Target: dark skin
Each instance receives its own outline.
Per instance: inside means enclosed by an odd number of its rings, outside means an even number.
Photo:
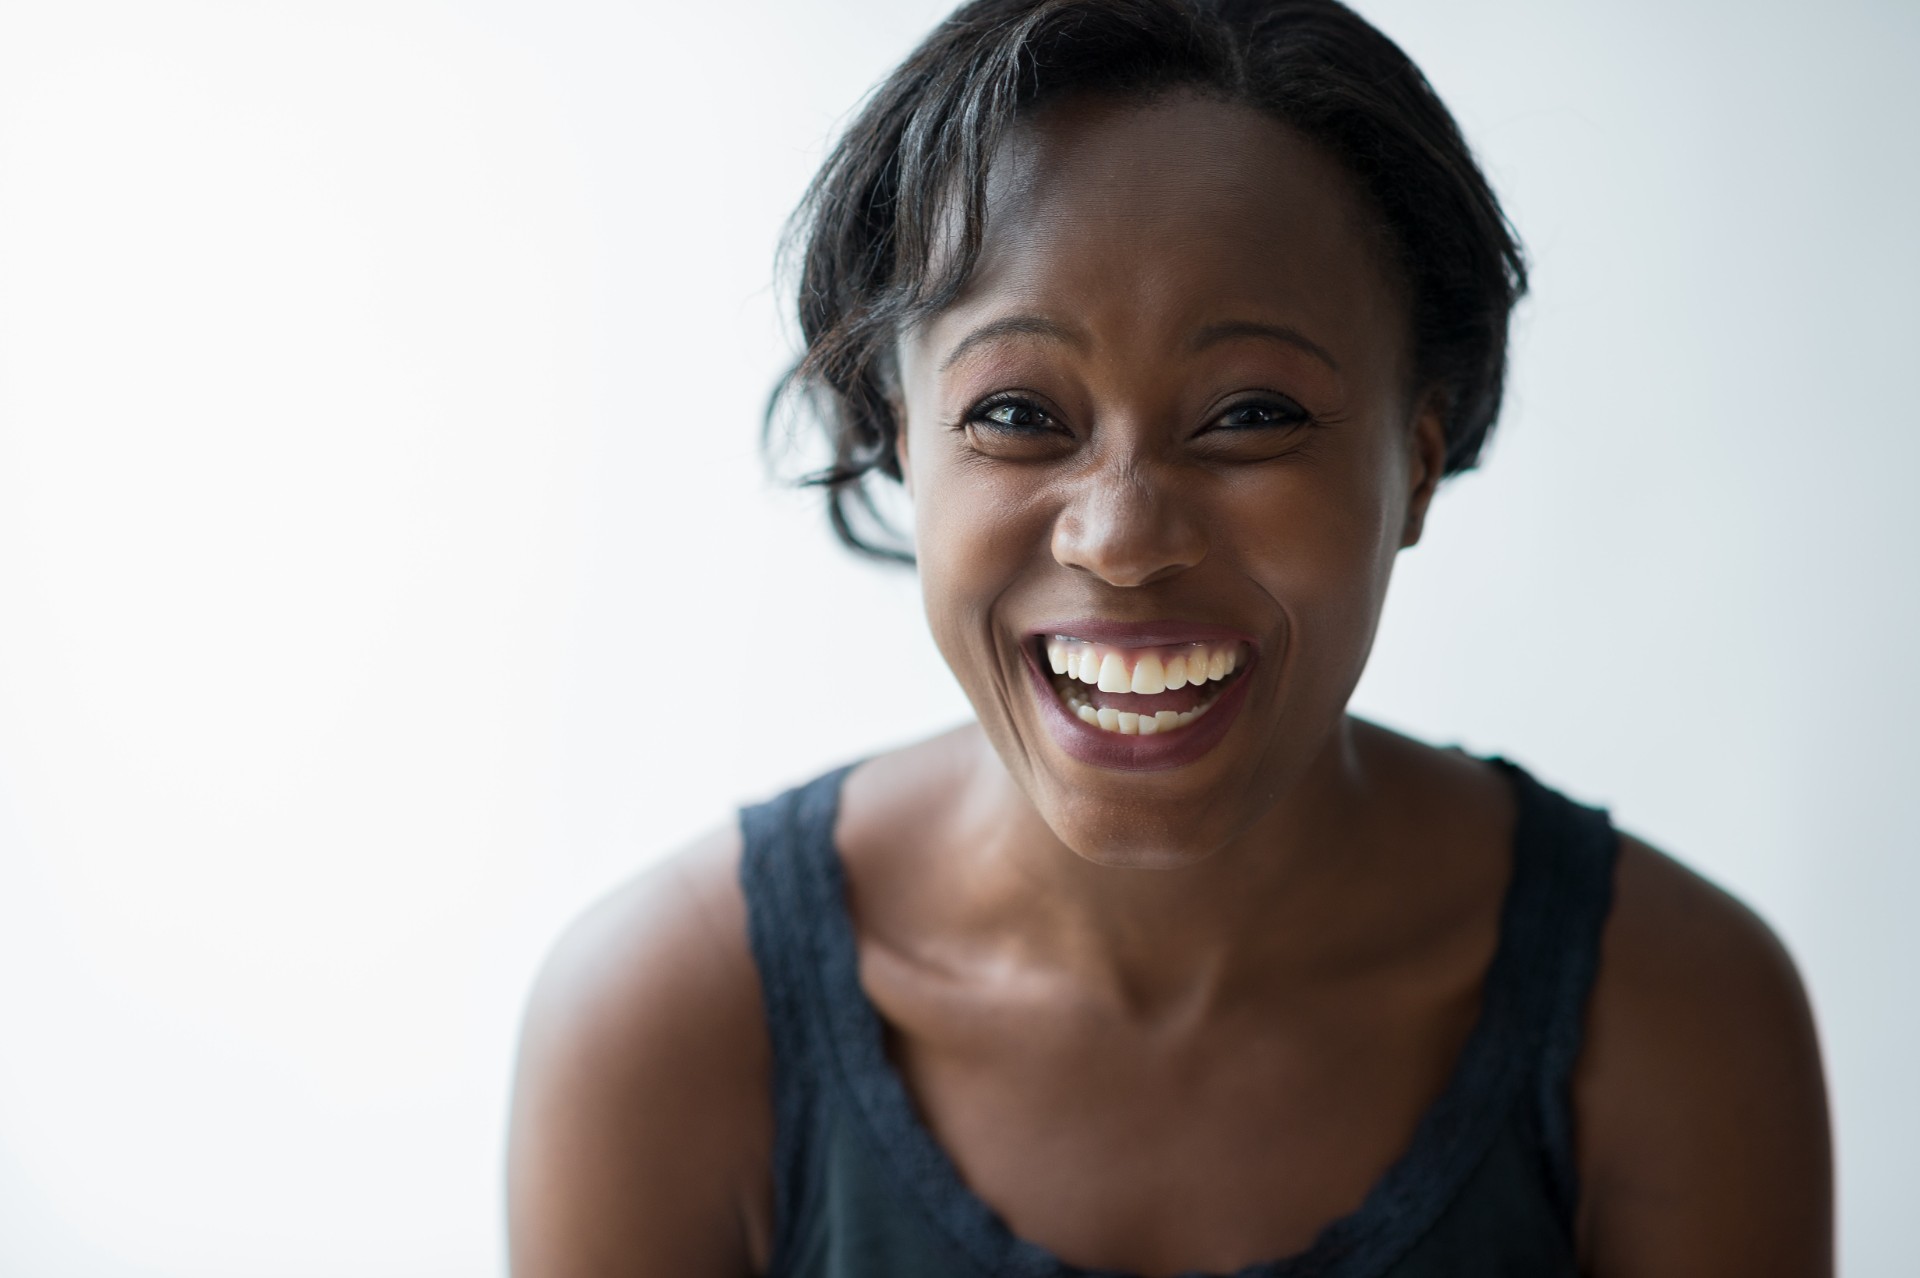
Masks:
[[[1442,466],[1441,400],[1411,377],[1405,298],[1344,171],[1288,128],[1245,108],[1177,94],[1148,103],[1069,100],[1026,123],[996,160],[982,260],[957,303],[900,340],[899,408],[927,611],[935,638],[977,711],[978,723],[865,764],[848,779],[837,833],[859,934],[862,982],[889,1028],[891,1053],[928,1124],[973,1188],[1015,1231],[1075,1263],[1147,1274],[1226,1270],[1305,1249],[1324,1224],[1357,1208],[1444,1085],[1473,1022],[1509,872],[1514,814],[1506,783],[1478,760],[1411,741],[1346,715],[1398,550],[1417,541]],[[509,1173],[513,1271],[521,1278],[762,1273],[772,1240],[770,1058],[737,877],[739,834],[727,828],[644,875],[589,913],[557,948],[532,998],[516,1089]],[[1626,836],[1574,1093],[1582,1268],[1596,1275],[1821,1275],[1831,1273],[1830,1157],[1818,1047],[1801,985],[1778,942],[1746,909],[1645,844]],[[1070,758],[1050,736],[1021,663],[1033,624],[1066,615],[1217,622],[1257,637],[1246,705],[1221,743],[1195,762],[1157,772],[1120,772]]]

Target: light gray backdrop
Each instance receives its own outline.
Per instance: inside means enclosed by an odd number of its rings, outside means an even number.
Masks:
[[[941,11],[922,0],[430,3],[419,0],[9,0],[0,11],[0,1273],[66,1278],[474,1275],[502,1270],[500,1163],[515,1017],[544,945],[585,901],[751,796],[957,719],[966,708],[923,633],[913,581],[849,563],[827,541],[813,499],[776,493],[754,458],[757,409],[789,346],[768,277],[776,231],[845,112]],[[1377,0],[1362,7],[1423,64],[1477,146],[1534,256],[1537,290],[1520,317],[1511,405],[1485,471],[1452,485],[1402,569],[1358,708],[1407,731],[1518,759],[1738,892],[1780,929],[1807,973],[1826,1041],[1837,1122],[1846,1271],[1907,1273],[1920,1120],[1916,928],[1914,488],[1920,5]]]

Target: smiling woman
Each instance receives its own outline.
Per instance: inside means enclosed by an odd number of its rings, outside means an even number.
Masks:
[[[550,961],[527,1016],[510,1165],[514,1265],[523,1278],[610,1272],[683,1275],[1240,1274],[1817,1275],[1831,1270],[1828,1146],[1819,1053],[1793,966],[1764,926],[1730,898],[1511,763],[1426,746],[1348,715],[1400,549],[1416,543],[1441,478],[1473,465],[1500,406],[1508,315],[1525,282],[1517,244],[1447,112],[1396,46],[1332,0],[981,0],[958,11],[880,88],[828,162],[803,209],[802,358],[788,384],[827,427],[834,526],[855,549],[917,562],[930,627],[978,722],[833,773],[759,807],[606,901],[571,930]],[[912,494],[911,554],[879,517],[869,483],[896,479]]]

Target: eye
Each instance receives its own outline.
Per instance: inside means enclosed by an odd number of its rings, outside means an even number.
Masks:
[[[1234,431],[1289,429],[1311,422],[1311,414],[1285,396],[1263,399],[1246,401],[1229,407],[1216,418],[1211,429]]]
[[[984,398],[965,411],[954,428],[964,436],[966,448],[975,456],[1013,462],[1053,460],[1063,456],[1075,446],[1074,432],[1063,420],[1043,406],[1038,394],[1007,389]]]
[[[968,420],[982,425],[996,432],[1019,435],[1036,433],[1047,430],[1054,425],[1052,418],[1042,409],[1029,401],[1018,399],[1000,399],[986,402],[969,414]]]

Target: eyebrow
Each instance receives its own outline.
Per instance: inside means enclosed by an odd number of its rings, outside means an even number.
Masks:
[[[1084,339],[1074,332],[1061,324],[1037,315],[1014,315],[990,321],[972,330],[951,349],[939,367],[941,372],[947,371],[967,352],[977,345],[1004,337],[1018,335],[1043,337],[1072,346],[1084,346]]]
[[[1085,346],[1085,339],[1069,328],[1039,315],[1013,315],[990,321],[972,330],[953,347],[939,366],[941,372],[947,371],[975,346],[1009,336],[1038,336],[1072,346]],[[1340,371],[1338,362],[1320,345],[1290,326],[1243,320],[1234,320],[1211,324],[1201,329],[1189,343],[1189,349],[1195,353],[1222,342],[1250,338],[1277,341],[1294,347],[1319,360],[1336,373]]]
[[[1196,352],[1221,342],[1248,337],[1274,340],[1294,347],[1318,359],[1336,373],[1340,371],[1338,362],[1325,349],[1297,330],[1288,326],[1252,321],[1235,320],[1212,324],[1200,330],[1191,341],[1190,349]]]

